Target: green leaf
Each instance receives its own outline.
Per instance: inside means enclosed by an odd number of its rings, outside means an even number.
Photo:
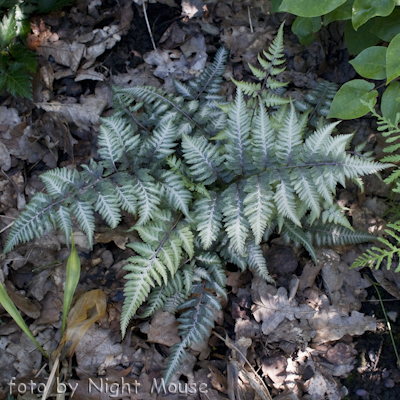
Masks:
[[[14,97],[20,96],[25,97],[32,100],[31,83],[31,77],[21,64],[17,63],[13,63],[13,64],[0,73],[0,91],[4,88]]]
[[[400,34],[397,34],[392,40],[387,48],[386,61],[387,80],[387,84],[400,75],[400,65],[399,61],[400,47]]]
[[[8,295],[4,287],[0,281],[0,303],[4,308],[7,312],[14,320],[24,332],[36,346],[41,352],[44,356],[48,358],[48,356],[43,349],[36,340],[26,324],[22,317],[19,313],[18,310]]]
[[[350,54],[353,55],[360,53],[363,50],[371,46],[375,45],[379,42],[379,38],[372,31],[374,21],[370,21],[363,25],[356,31],[354,29],[350,20],[346,22],[344,35],[347,48]]]
[[[297,17],[292,26],[292,30],[298,37],[301,44],[306,45],[310,45],[314,41],[315,37],[315,32],[319,31],[321,27],[321,17],[315,17],[311,18],[303,17]]]
[[[352,24],[355,30],[356,30],[365,23],[372,18],[378,16],[387,16],[393,12],[395,5],[395,0],[355,0],[353,5],[352,12]]]
[[[349,62],[354,67],[358,74],[365,78],[380,80],[386,78],[386,54],[387,50],[386,47],[380,46],[373,46],[364,50],[353,60]]]
[[[37,64],[36,55],[35,53],[31,52],[24,46],[20,44],[11,44],[8,49],[14,60],[30,72],[35,72]]]
[[[4,16],[1,23],[0,24],[0,50],[4,49],[11,41],[16,35],[16,26],[15,13],[15,9],[13,8],[8,14]]]
[[[43,13],[59,9],[69,5],[73,3],[73,1],[71,0],[39,0],[38,3],[38,12]]]
[[[324,25],[326,26],[330,23],[334,21],[341,20],[347,20],[351,19],[352,15],[352,8],[354,1],[355,0],[347,0],[345,3],[340,6],[324,16]]]
[[[271,11],[273,12],[271,13],[279,12],[279,7],[281,6],[282,0],[271,0],[272,6]]]
[[[374,103],[375,104],[378,93],[374,88],[374,84],[366,81],[357,79],[358,80],[353,80],[346,83],[342,86],[335,96],[329,113],[328,118],[349,119],[353,119],[361,117],[369,112],[369,108],[360,101],[362,100],[368,103],[370,100],[375,98]]]
[[[62,329],[61,336],[63,336],[65,329],[67,316],[71,305],[74,293],[80,278],[81,266],[79,257],[77,251],[75,247],[73,235],[71,231],[71,252],[69,256],[67,261],[66,272],[66,278],[64,294],[63,305],[63,314]]]
[[[399,100],[400,96],[400,81],[395,81],[390,84],[386,89],[382,96],[381,105],[381,110],[383,117],[389,119],[393,123],[395,122],[397,113],[400,113],[400,104]]]
[[[380,18],[374,18],[373,33],[381,39],[389,43],[396,35],[400,33],[400,9],[395,9],[389,16]]]
[[[298,16],[307,17],[314,17],[323,15],[328,13],[345,3],[346,0],[283,0],[281,5],[279,9],[280,12],[285,11],[294,14]]]

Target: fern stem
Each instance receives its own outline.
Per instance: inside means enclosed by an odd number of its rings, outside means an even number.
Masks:
[[[143,125],[136,119],[134,115],[122,101],[121,100],[121,104],[122,104],[124,109],[129,116],[138,126],[144,130],[149,134],[151,134],[150,130]]]

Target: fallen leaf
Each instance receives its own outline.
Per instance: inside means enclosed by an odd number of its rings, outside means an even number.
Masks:
[[[319,372],[315,372],[314,376],[309,380],[305,383],[305,387],[308,393],[311,397],[311,400],[320,400],[324,399],[331,400],[340,400],[341,398],[339,391],[335,382],[331,379],[326,376],[321,375]]]
[[[179,324],[176,320],[175,315],[159,310],[153,315],[149,329],[148,336],[148,342],[157,343],[165,345],[169,347],[176,343],[180,343],[181,341],[178,335],[178,328]]]
[[[100,124],[100,117],[107,104],[106,100],[88,96],[84,99],[84,103],[78,104],[64,104],[56,102],[48,103],[36,103],[37,107],[44,109],[46,111],[60,113],[64,116],[69,123],[73,123],[85,131],[90,131],[90,126]]]
[[[62,40],[51,42],[48,40],[43,40],[38,50],[39,54],[42,55],[45,60],[48,60],[51,55],[54,58],[55,62],[59,64],[68,67],[74,75],[77,70],[85,51],[85,45],[78,43],[74,42],[70,44]]]
[[[346,334],[353,336],[356,335],[362,335],[366,330],[374,331],[376,328],[376,319],[372,317],[366,316],[362,313],[356,311],[352,311],[350,316],[342,314],[336,306],[332,305],[327,309],[320,309],[313,317],[308,319],[308,324],[316,331],[316,335],[313,338],[313,342],[319,344],[339,340]]]
[[[29,317],[35,319],[39,318],[41,306],[38,303],[36,304],[23,295],[17,292],[13,285],[10,281],[6,281],[7,294],[17,308]]]
[[[100,290],[93,290],[82,295],[71,309],[68,315],[66,324],[67,328],[63,336],[57,349],[57,355],[61,354],[64,347],[68,344],[68,347],[65,356],[69,357],[73,355],[82,338],[91,325],[93,325],[96,321],[104,316],[106,311],[106,299],[104,293]]]
[[[253,315],[257,322],[263,321],[262,326],[262,330],[265,335],[267,335],[273,332],[285,318],[291,321],[295,318],[311,318],[314,314],[314,310],[310,307],[304,304],[299,306],[295,300],[289,302],[287,291],[283,286],[277,289],[271,285],[267,285],[265,281],[257,277],[252,281],[251,292],[254,304],[252,308]]]

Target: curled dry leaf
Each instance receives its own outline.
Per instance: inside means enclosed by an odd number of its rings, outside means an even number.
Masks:
[[[105,315],[106,309],[106,298],[104,294],[101,290],[93,290],[82,295],[76,302],[70,311],[67,320],[67,328],[59,346],[56,351],[56,357],[60,355],[66,345],[68,345],[65,355],[70,357],[74,354],[75,350],[81,339],[89,327]]]

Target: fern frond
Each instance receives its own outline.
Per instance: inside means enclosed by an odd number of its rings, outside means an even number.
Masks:
[[[297,117],[295,109],[292,103],[289,112],[283,122],[283,124],[278,134],[279,136],[279,140],[276,146],[276,155],[281,161],[287,165],[289,165],[293,162],[296,162],[301,151],[303,142],[302,139],[302,133],[301,126]]]
[[[222,197],[224,204],[223,214],[224,216],[224,224],[225,230],[232,243],[236,250],[240,255],[244,254],[245,247],[244,246],[248,233],[249,228],[248,223],[244,215],[243,192],[238,184],[232,184],[228,189],[223,192]]]
[[[96,185],[95,189],[98,193],[98,197],[96,202],[94,206],[95,211],[99,212],[103,218],[111,228],[116,228],[119,224],[122,218],[120,212],[119,201],[116,195],[116,189],[114,185],[109,181],[105,180]]]
[[[48,225],[50,215],[53,211],[54,204],[52,202],[50,197],[41,193],[37,193],[31,200],[24,210],[15,221],[8,235],[6,243],[4,247],[4,254],[10,251],[19,243],[24,243],[32,240],[35,236],[39,238],[44,233],[45,227],[44,225]]]
[[[249,139],[250,133],[250,119],[243,96],[242,91],[237,88],[237,95],[234,103],[229,112],[228,119],[228,128],[226,132],[228,137],[228,142],[225,147],[226,151],[226,156],[225,154],[227,168],[234,171],[238,175],[244,175],[252,171],[251,156],[251,143]]]
[[[174,118],[170,118],[167,122],[160,124],[157,129],[153,133],[153,135],[148,137],[144,142],[141,148],[140,153],[141,156],[145,157],[146,162],[150,164],[154,158],[159,159],[165,159],[174,152],[174,147],[176,147],[175,139],[177,138],[177,127]]]
[[[269,117],[260,100],[259,104],[258,111],[252,121],[251,129],[252,137],[251,135],[252,145],[252,156],[255,168],[261,171],[266,169],[271,161],[275,158],[274,143],[276,139],[276,134],[270,122]]]
[[[138,199],[138,213],[140,217],[136,224],[139,225],[145,224],[158,210],[158,206],[160,203],[160,188],[158,184],[153,180],[155,179],[148,174],[148,170],[138,170],[133,177],[134,184],[132,190],[133,188],[133,193]]]
[[[73,213],[82,229],[86,235],[89,242],[90,247],[93,248],[94,224],[94,210],[91,202],[85,200],[81,200],[77,199],[71,206],[71,212]]]
[[[218,177],[224,169],[224,167],[222,163],[224,159],[220,151],[220,146],[209,143],[207,139],[203,137],[192,138],[182,134],[182,147],[185,160],[190,165],[190,169],[193,175],[197,180],[202,181],[204,185],[212,184]]]
[[[70,192],[76,192],[77,189],[82,186],[83,182],[79,174],[76,170],[72,170],[65,168],[56,168],[52,170],[46,172],[40,175],[40,178],[45,185],[47,193],[54,199],[66,196]]]
[[[178,308],[183,309],[190,308],[186,311],[184,311],[178,319],[180,323],[179,330],[183,338],[181,343],[173,345],[164,374],[165,381],[169,382],[172,377],[177,371],[186,356],[185,348],[189,347],[192,342],[201,343],[205,337],[209,336],[211,330],[214,326],[215,315],[213,310],[219,310],[221,307],[217,299],[209,292],[205,291],[205,285],[200,283],[193,286],[193,292],[198,293],[199,297],[188,300]]]
[[[339,224],[353,231],[354,230],[353,228],[346,217],[343,212],[344,211],[342,207],[341,207],[336,203],[333,204],[333,205],[328,208],[324,211],[323,212],[321,216],[321,219],[323,223],[329,222],[330,223]]]
[[[164,195],[171,207],[172,207],[176,210],[181,210],[187,217],[189,214],[188,206],[192,198],[191,193],[187,190],[185,188],[179,176],[170,171],[166,171],[161,175],[162,183],[163,195]]]
[[[216,94],[220,91],[220,87],[222,82],[222,76],[225,70],[228,55],[228,51],[224,47],[220,47],[215,56],[213,63],[202,72],[197,79],[188,83],[197,93],[197,100],[203,93],[212,94]]]
[[[244,214],[248,220],[254,236],[256,245],[260,243],[265,230],[267,226],[271,221],[274,214],[275,209],[273,201],[274,194],[269,183],[268,177],[264,174],[256,175],[248,179],[244,188],[244,190],[247,194],[244,200]]]
[[[280,174],[281,181],[277,186],[276,192],[274,198],[278,213],[281,217],[286,217],[292,221],[297,225],[301,227],[301,223],[298,217],[296,209],[296,198],[288,175],[285,171]]]
[[[257,97],[258,96],[260,91],[261,91],[261,84],[259,83],[252,83],[248,82],[238,81],[233,78],[231,78],[232,82],[236,85],[238,90],[239,90],[246,95],[253,97]]]
[[[332,224],[334,223],[325,224],[319,221],[315,221],[311,226],[306,226],[306,230],[312,235],[313,242],[319,247],[324,246],[335,246],[340,245],[355,244],[377,240],[375,236],[371,234],[359,231],[354,231],[340,225]]]
[[[60,228],[64,234],[65,238],[65,242],[69,248],[69,240],[71,235],[72,229],[72,222],[70,216],[70,211],[68,207],[67,206],[63,206],[61,205],[56,213],[56,216],[57,224]]]
[[[215,192],[210,193],[211,197],[210,199],[204,198],[198,200],[194,205],[196,212],[196,216],[197,230],[199,234],[204,249],[208,249],[216,239],[220,230],[222,226],[221,222],[222,216],[220,209],[220,201]]]
[[[315,264],[319,263],[318,262],[316,253],[312,243],[312,236],[310,232],[302,229],[297,226],[290,221],[285,221],[282,228],[282,234],[286,240],[290,239],[296,243],[303,245],[303,246],[311,256]]]
[[[247,248],[248,254],[247,261],[250,269],[256,271],[259,276],[263,279],[272,284],[275,284],[275,280],[271,277],[267,268],[265,257],[264,257],[260,246],[254,242],[250,242],[247,244]]]

